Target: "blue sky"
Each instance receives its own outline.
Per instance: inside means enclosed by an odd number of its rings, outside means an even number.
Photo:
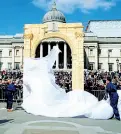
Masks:
[[[0,7],[0,34],[5,35],[5,34],[14,35],[17,33],[23,33],[24,24],[37,24],[42,22],[42,19],[45,13],[49,10],[51,6],[52,0],[1,0]],[[121,15],[120,11],[121,5],[121,0],[56,0],[57,6],[57,8],[63,12],[66,17],[67,22],[82,22],[85,28],[89,20],[110,20],[121,19]]]

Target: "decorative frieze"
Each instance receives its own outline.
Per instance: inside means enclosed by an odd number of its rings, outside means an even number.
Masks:
[[[24,39],[28,39],[32,40],[33,38],[33,34],[24,34]]]
[[[81,38],[85,35],[84,34],[79,32],[77,32],[75,33],[76,39]]]

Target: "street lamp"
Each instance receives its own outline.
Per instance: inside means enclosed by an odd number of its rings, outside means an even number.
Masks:
[[[116,59],[117,65],[117,71],[119,71],[119,59],[118,58]]]

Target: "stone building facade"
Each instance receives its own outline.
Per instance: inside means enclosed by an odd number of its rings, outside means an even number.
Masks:
[[[24,55],[23,56],[24,45],[23,34],[16,34],[15,36],[7,35],[0,35],[0,68],[1,70],[10,69],[18,69],[22,68]]]
[[[121,20],[111,20],[109,21],[91,21],[89,22],[85,32],[84,46],[86,58],[85,59],[85,67],[89,68],[90,69],[102,69],[106,71],[114,71],[121,70]]]
[[[89,22],[85,31],[84,32],[83,51],[84,49],[84,63],[85,69],[94,70],[100,69],[106,71],[114,71],[121,70],[121,20],[115,20],[105,21],[107,20],[100,21],[96,20],[94,21],[89,21]],[[7,35],[0,35],[0,68],[1,70],[8,69],[20,69],[23,67],[24,51],[26,49],[24,45],[25,44],[24,40],[26,37],[22,34],[16,34],[15,36]],[[62,70],[71,69],[72,67],[72,56],[70,48],[68,43],[64,40],[55,36],[53,37],[49,36],[49,39],[45,38],[47,39],[42,40],[42,42],[38,42],[38,48],[35,53],[34,57],[42,57],[47,55],[50,51],[54,45],[59,45],[60,48],[64,52],[57,58],[57,62],[55,66],[55,69],[64,69]],[[69,37],[70,36],[71,36],[73,29],[74,24],[72,24],[66,23],[66,19],[64,15],[59,11],[56,9],[56,5],[54,4],[51,11],[47,12],[43,18],[43,23],[41,24],[36,24],[33,26],[44,28],[45,35],[47,31],[55,33],[59,30],[59,28],[68,30]],[[78,32],[82,33],[80,25],[81,23],[76,25],[78,26],[74,28],[78,29],[79,26],[81,31],[75,32],[75,36],[79,37]],[[29,25],[25,25],[25,29],[30,26]],[[72,45],[75,42],[71,42]],[[79,44],[81,45],[81,41]],[[27,32],[27,30],[24,31]],[[37,31],[40,32],[42,31]],[[65,32],[67,31],[62,31]]]

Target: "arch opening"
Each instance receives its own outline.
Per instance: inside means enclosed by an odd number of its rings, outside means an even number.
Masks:
[[[35,58],[39,58],[42,57],[40,58],[47,56],[53,47],[54,46],[56,46],[57,45],[61,51],[61,54],[60,52],[57,58],[57,63],[56,61],[53,67],[53,69],[61,70],[65,70],[70,69],[71,71],[72,67],[72,54],[70,46],[65,42],[63,41],[52,41],[50,42],[46,41],[42,41],[37,47],[35,53]]]

